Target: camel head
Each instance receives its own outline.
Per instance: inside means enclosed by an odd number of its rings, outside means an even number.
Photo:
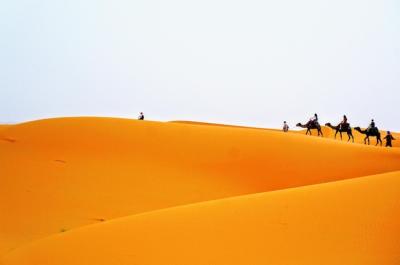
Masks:
[[[297,127],[301,127],[303,125],[301,123],[297,123],[296,125]]]

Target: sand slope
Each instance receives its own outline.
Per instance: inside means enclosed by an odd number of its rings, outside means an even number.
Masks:
[[[106,223],[110,220],[171,207],[261,192],[265,192],[359,177],[400,170],[400,148],[389,149],[342,142],[324,138],[311,137],[296,133],[285,134],[279,131],[237,127],[178,123],[168,123],[106,118],[62,118],[36,121],[7,127],[0,131],[0,166],[1,170],[0,201],[0,211],[2,215],[0,221],[0,257],[17,252],[25,245],[40,239],[68,231],[73,232],[75,228],[102,223]]]
[[[400,260],[400,228],[400,172],[278,191],[214,201],[163,210],[121,219],[98,225],[89,226],[42,240],[13,253],[5,258],[4,265],[53,264],[122,264],[244,264],[358,264],[362,265],[375,264],[397,264]]]

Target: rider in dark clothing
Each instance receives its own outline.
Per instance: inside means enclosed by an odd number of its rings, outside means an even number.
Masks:
[[[315,112],[314,116],[313,121],[317,123],[318,123],[318,116]]]
[[[138,120],[144,120],[144,116],[143,112],[140,112],[140,116],[139,114]]]
[[[345,115],[344,114],[343,119],[339,125],[337,126],[341,129],[345,128],[345,127],[347,124],[347,116]]]
[[[318,114],[317,116],[316,112],[312,118],[311,117],[308,123],[306,124],[309,125],[317,125],[318,123]]]
[[[376,128],[375,125],[374,119],[372,119],[370,124],[368,128],[367,129],[368,132]]]
[[[386,147],[392,147],[392,140],[396,140],[395,139],[391,134],[390,131],[388,131],[386,136],[384,138],[386,141]]]

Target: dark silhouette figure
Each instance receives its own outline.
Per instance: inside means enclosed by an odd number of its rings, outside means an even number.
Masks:
[[[341,128],[343,126],[344,126],[348,125],[349,127],[349,125],[347,121],[347,116],[345,115],[343,115],[343,120],[339,123],[338,127]]]
[[[342,141],[342,133],[345,132],[347,133],[348,137],[348,141],[352,140],[352,142],[354,142],[354,138],[352,132],[352,128],[351,128],[349,123],[345,122],[347,123],[341,123],[340,125],[336,126],[331,125],[331,123],[326,123],[325,125],[336,131],[334,137],[336,139],[337,134],[340,133],[340,138]]]
[[[138,120],[144,120],[144,116],[143,112],[140,112],[139,117],[138,115]]]
[[[362,134],[365,134],[366,136],[364,139],[364,143],[369,145],[370,144],[370,140],[369,137],[371,136],[376,137],[377,141],[376,145],[380,144],[382,147],[382,144],[381,135],[379,131],[376,127],[363,130],[359,127],[355,127],[354,129]]]
[[[376,127],[374,120],[375,119],[372,119],[370,124],[368,128],[367,127],[367,131],[374,130]]]
[[[392,135],[390,131],[387,131],[387,135],[383,138],[386,140],[386,145],[384,146],[388,147],[392,147],[392,140],[396,140]]]
[[[309,121],[308,123],[304,125],[300,123],[296,124],[297,127],[305,128],[307,129],[306,134],[307,136],[308,134],[312,135],[311,131],[312,129],[316,129],[318,132],[318,136],[322,136],[323,138],[323,134],[321,128],[321,127],[317,121]]]

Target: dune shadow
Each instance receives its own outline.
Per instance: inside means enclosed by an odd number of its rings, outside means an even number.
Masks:
[[[11,143],[15,143],[16,141],[16,139],[4,137],[2,138],[0,138],[1,141],[5,141]]]

